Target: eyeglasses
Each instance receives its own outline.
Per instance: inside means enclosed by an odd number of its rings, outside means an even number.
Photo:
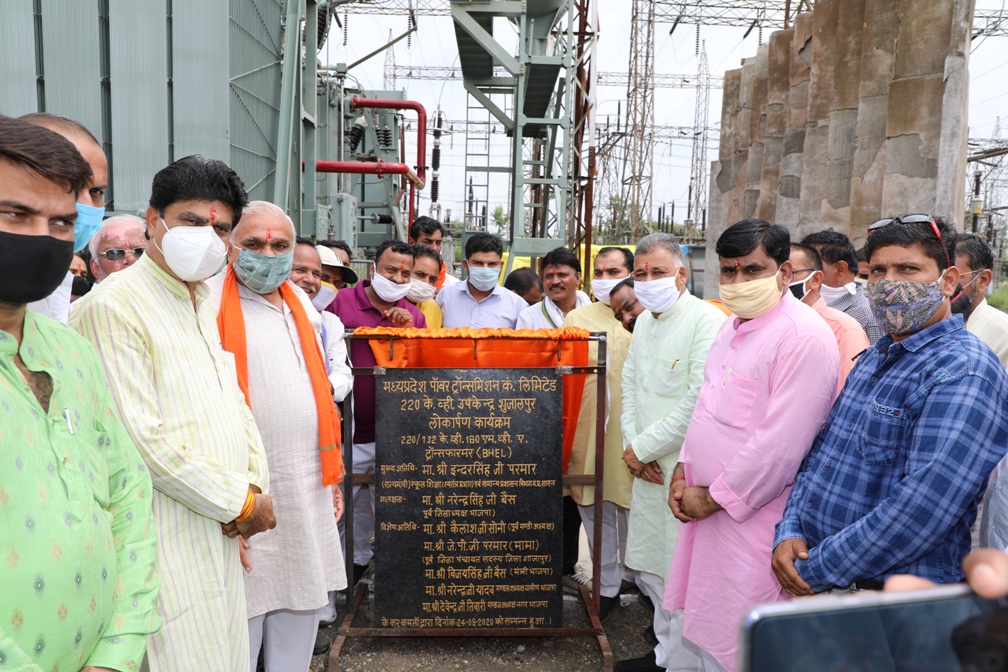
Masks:
[[[98,256],[104,257],[111,262],[115,262],[124,260],[127,251],[131,253],[135,259],[139,259],[144,253],[146,249],[146,246],[127,249],[113,248],[99,254]]]
[[[328,274],[324,273],[320,276],[322,281],[331,284],[338,289],[346,288],[346,282],[340,277],[335,277]]]
[[[869,236],[875,231],[894,223],[902,225],[913,224],[929,224],[940,243],[942,239],[941,233],[934,218],[930,215],[926,214],[910,214],[908,215],[901,215],[896,217],[880,219],[870,224],[867,229],[867,235]],[[945,245],[942,242],[942,248],[946,254],[948,266],[952,265]]]

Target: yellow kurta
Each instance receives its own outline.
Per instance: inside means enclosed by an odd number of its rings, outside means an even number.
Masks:
[[[594,332],[605,332],[607,336],[607,413],[605,435],[605,458],[603,468],[603,499],[624,508],[630,508],[633,478],[622,459],[624,449],[621,430],[622,398],[621,389],[624,366],[631,342],[631,335],[615,317],[610,307],[598,302],[571,311],[564,320],[563,326],[579,327]],[[596,443],[597,377],[591,374],[586,379],[568,470],[568,474],[595,474]],[[591,506],[594,502],[594,486],[574,486],[570,487],[572,499],[580,505]],[[597,343],[592,343],[589,366],[597,364]]]
[[[427,328],[432,329],[437,329],[442,327],[443,318],[441,310],[437,303],[432,300],[422,302],[416,306],[425,317]]]
[[[149,637],[148,654],[151,672],[190,670],[210,672],[247,672],[249,664],[248,630],[243,579],[237,542],[221,534],[221,524],[239,516],[250,483],[269,491],[265,452],[250,411],[237,384],[233,355],[223,352],[207,286],[197,285],[195,308],[187,287],[144,256],[135,265],[108,278],[74,306],[69,324],[93,343],[103,364],[119,414],[149,470],[154,486],[153,511],[158,536],[156,565],[162,584],[157,607],[164,624],[161,631]]]

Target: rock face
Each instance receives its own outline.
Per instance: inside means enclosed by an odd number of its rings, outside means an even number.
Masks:
[[[847,233],[858,247],[863,243],[868,223],[883,216],[919,212],[945,216],[961,230],[964,220],[968,90],[968,64],[973,2],[964,0],[816,0],[813,13],[799,15],[790,29],[774,32],[754,57],[743,60],[742,68],[725,72],[719,154],[711,169],[706,268],[717,268],[716,239],[727,226],[753,216],[784,225],[797,237],[825,228]],[[716,296],[716,273],[705,276],[705,296]]]

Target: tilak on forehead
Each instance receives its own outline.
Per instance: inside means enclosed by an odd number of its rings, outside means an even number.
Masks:
[[[647,272],[650,268],[649,262],[645,262],[645,269]]]
[[[741,265],[738,259],[735,259],[735,267],[738,269],[742,268],[741,267]]]
[[[212,207],[211,206],[210,213],[210,221],[213,222],[216,220],[216,209]]]

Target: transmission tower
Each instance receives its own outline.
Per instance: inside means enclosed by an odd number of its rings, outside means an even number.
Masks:
[[[461,68],[440,66],[394,65],[394,78],[399,79],[441,81],[456,81],[461,82],[463,78]],[[658,89],[666,88],[671,89],[693,89],[696,85],[696,77],[692,75],[654,73],[654,87]],[[597,86],[627,89],[628,79],[626,72],[604,72],[596,72]],[[712,89],[721,89],[724,78],[716,75],[709,78]],[[506,76],[504,68],[495,68],[493,77],[501,77]]]
[[[384,75],[383,82],[384,90],[389,91],[395,90],[396,86],[396,73],[397,69],[395,63],[395,57],[393,48],[386,49],[384,64]],[[390,29],[388,42],[392,42],[392,32]]]
[[[687,230],[687,235],[694,236],[698,229],[703,230],[706,224],[707,192],[708,160],[707,152],[708,142],[708,120],[710,85],[710,76],[707,56],[704,42],[701,47],[698,59],[698,70],[696,90],[696,105],[693,135],[693,146],[691,166],[690,191],[691,202],[688,216],[693,222],[692,228]]]
[[[650,217],[652,208],[653,143],[654,111],[654,36],[655,0],[632,0],[631,34],[627,100],[627,147],[624,171],[623,206],[626,210],[632,243],[641,236],[641,225]]]

